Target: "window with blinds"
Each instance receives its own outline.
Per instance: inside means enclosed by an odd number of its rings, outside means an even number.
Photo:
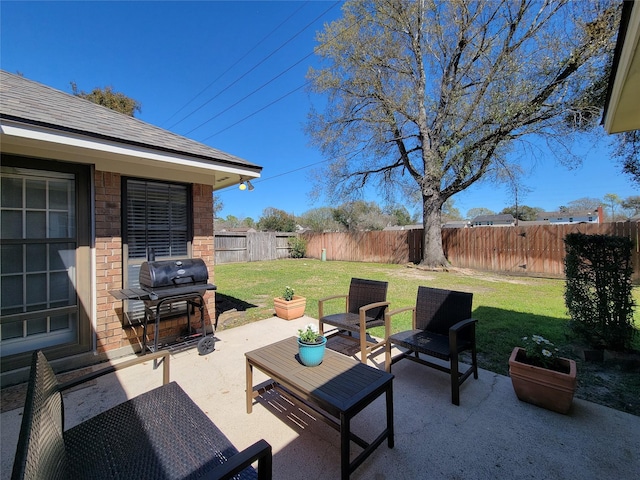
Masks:
[[[127,261],[127,266],[124,283],[126,288],[137,287],[140,267],[143,262],[149,260],[166,260],[174,258],[190,258],[192,214],[190,189],[189,185],[140,180],[127,178],[123,180],[125,234],[123,239]],[[142,317],[144,310],[144,303],[130,301],[127,308],[130,319],[137,320]],[[180,308],[179,304],[170,308]]]

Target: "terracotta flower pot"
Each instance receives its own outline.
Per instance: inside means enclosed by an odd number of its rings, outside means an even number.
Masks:
[[[294,296],[293,299],[289,301],[284,300],[284,298],[280,297],[274,298],[274,305],[276,316],[286,320],[292,320],[303,316],[306,305],[306,298],[301,296]]]
[[[575,361],[564,358],[559,359],[560,364],[567,373],[531,365],[526,362],[526,350],[516,346],[512,352],[509,361],[509,372],[515,393],[520,400],[563,414],[567,414],[571,406],[576,386],[576,366]]]

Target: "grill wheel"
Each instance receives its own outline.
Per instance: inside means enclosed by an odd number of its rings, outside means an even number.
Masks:
[[[213,336],[205,336],[198,342],[197,347],[198,353],[201,355],[207,355],[215,350],[215,341]]]

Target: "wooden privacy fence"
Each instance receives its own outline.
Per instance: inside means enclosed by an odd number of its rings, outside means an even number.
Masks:
[[[239,262],[247,262],[265,260],[272,260],[290,257],[290,248],[287,241],[291,237],[296,237],[297,233],[281,232],[216,232],[214,238],[215,260],[216,264]]]
[[[640,254],[638,250],[639,224],[633,221],[597,224],[544,225],[509,227],[448,228],[442,230],[443,248],[446,256],[453,266],[464,268],[529,275],[541,275],[564,278],[565,236],[569,233],[580,232],[586,234],[612,235],[630,237],[633,243],[632,257],[634,269],[633,280],[640,281]],[[323,248],[327,260],[335,260],[392,263],[418,263],[422,257],[422,229],[410,230],[343,233],[306,233],[302,236],[307,240],[307,257],[321,258]]]
[[[315,233],[305,233],[300,236],[307,241],[306,256],[312,258],[322,258],[323,249],[327,260],[360,261],[365,262],[394,263],[398,264],[410,262],[419,262],[421,257],[422,229],[417,230],[349,232]]]

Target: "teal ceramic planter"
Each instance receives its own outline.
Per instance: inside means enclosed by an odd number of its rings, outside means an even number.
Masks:
[[[326,343],[327,341],[326,337],[322,336],[321,339],[322,339],[321,343],[313,344],[302,343],[298,337],[299,355],[299,360],[303,365],[311,367],[319,365],[322,361],[324,356]]]

